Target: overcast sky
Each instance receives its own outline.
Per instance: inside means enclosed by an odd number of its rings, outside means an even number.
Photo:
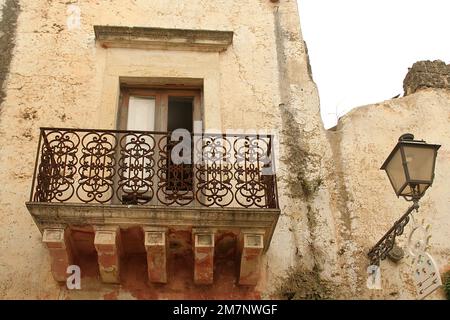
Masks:
[[[321,103],[321,113],[326,128],[335,125],[336,119],[355,107],[380,102],[403,93],[402,84],[409,67],[418,60],[434,60],[438,59],[450,63],[450,0],[298,0],[302,31],[304,38],[308,45],[314,80],[318,86]]]

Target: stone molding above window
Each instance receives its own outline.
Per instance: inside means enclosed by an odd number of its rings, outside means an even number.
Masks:
[[[96,41],[103,47],[108,48],[129,48],[163,50],[180,50],[214,52],[220,52],[226,50],[232,44],[233,36],[233,31],[201,30],[177,29],[138,27],[106,26],[95,25],[94,28]]]

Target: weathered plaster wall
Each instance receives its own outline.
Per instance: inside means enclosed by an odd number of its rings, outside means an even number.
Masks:
[[[119,90],[119,77],[143,77],[148,78],[171,77],[203,79],[203,119],[205,127],[215,132],[224,131],[225,127],[221,118],[222,108],[219,102],[221,97],[220,82],[221,56],[216,52],[207,52],[171,51],[124,49],[111,48],[107,50],[104,60],[99,58],[98,64],[102,64],[103,68],[98,67],[103,73],[101,101],[97,113],[98,118],[96,128],[113,128],[117,122]]]
[[[348,237],[350,245],[342,249],[342,255],[355,260],[355,264],[347,271],[356,273],[355,280],[352,286],[361,290],[359,296],[366,298],[412,299],[416,296],[412,280],[412,267],[407,263],[408,259],[403,259],[397,264],[387,259],[381,262],[382,290],[366,290],[366,270],[368,263],[366,255],[369,250],[404,212],[410,204],[402,199],[397,199],[385,173],[379,169],[401,135],[408,132],[430,143],[443,144],[438,153],[435,181],[433,186],[420,202],[421,207],[418,214],[414,213],[417,218],[432,226],[431,253],[442,270],[448,269],[450,262],[450,221],[448,213],[450,168],[448,164],[450,155],[448,147],[450,143],[450,91],[445,89],[425,88],[407,96],[355,109],[340,119],[335,131],[329,131],[330,142],[334,146],[336,163],[337,176],[342,183],[339,194],[346,195],[339,201],[343,211],[347,215],[349,230]],[[405,246],[409,230],[408,226],[404,234],[400,239],[400,245]],[[430,298],[444,298],[443,291],[437,291]]]
[[[0,20],[2,19],[3,15],[3,8],[5,1],[6,0],[0,0]]]
[[[443,218],[446,202],[444,181],[449,173],[445,168],[448,111],[449,91],[430,89],[402,98],[354,110],[342,119],[336,131],[326,133],[320,120],[318,91],[312,77],[305,44],[301,36],[296,0],[285,0],[273,3],[268,0],[185,1],[175,0],[132,1],[81,1],[72,3],[80,7],[81,25],[67,25],[69,3],[61,0],[43,1],[21,0],[14,42],[7,80],[3,85],[5,100],[1,103],[0,124],[0,260],[0,298],[206,298],[258,298],[273,297],[276,292],[287,298],[362,297],[413,298],[413,288],[403,289],[403,279],[408,280],[407,267],[384,262],[382,266],[386,290],[375,292],[366,290],[366,252],[406,207],[405,203],[395,198],[383,173],[377,169],[400,134],[408,130],[430,142],[442,143],[435,185],[422,202],[422,213],[428,212],[436,231],[432,252],[443,265],[448,257],[448,221]],[[197,77],[205,79],[205,127],[222,131],[262,129],[277,132],[280,144],[277,152],[277,172],[281,214],[270,248],[263,258],[262,278],[256,289],[235,289],[232,273],[227,273],[228,265],[219,263],[221,282],[211,289],[198,289],[182,277],[191,277],[191,270],[185,267],[180,279],[164,289],[155,290],[138,281],[145,276],[145,269],[124,269],[132,277],[122,286],[103,285],[99,280],[95,258],[84,262],[83,291],[69,291],[55,283],[51,276],[49,256],[41,241],[41,236],[25,207],[31,185],[39,127],[114,128],[118,97],[119,76],[164,77]],[[222,53],[147,51],[132,49],[105,49],[95,43],[93,24],[107,25],[224,30],[234,30],[233,45]],[[142,257],[137,256],[127,266],[143,266]],[[77,236],[91,242],[91,237],[81,230]],[[15,1],[5,0],[6,7]]]
[[[340,279],[337,251],[340,230],[336,230],[329,199],[334,182],[330,178],[331,155],[320,119],[318,93],[310,75],[306,49],[300,33],[296,1],[290,0],[273,3],[268,0],[190,1],[170,0],[138,1],[83,1],[71,3],[80,7],[81,26],[67,25],[67,19],[74,11],[68,11],[69,2],[60,0],[46,1],[22,0],[12,60],[5,88],[6,95],[0,118],[0,182],[0,244],[0,298],[95,298],[102,297],[137,298],[125,288],[103,286],[95,279],[85,279],[83,293],[69,292],[55,283],[51,277],[49,255],[41,241],[41,237],[23,203],[28,200],[34,164],[39,126],[97,128],[114,127],[114,111],[117,106],[117,91],[108,91],[120,74],[148,76],[196,76],[210,79],[209,99],[205,99],[205,109],[208,115],[206,127],[220,130],[235,129],[242,130],[261,129],[278,131],[280,142],[278,168],[280,204],[282,212],[271,246],[263,261],[263,276],[256,290],[246,297],[270,296],[289,267],[299,266],[314,270],[313,282],[317,282],[320,272],[328,279]],[[152,51],[105,49],[95,43],[93,24],[106,25],[228,30],[234,31],[233,46],[221,54]],[[187,287],[185,297],[194,292]],[[95,276],[88,267],[87,276]],[[134,286],[140,292],[146,289]],[[171,297],[170,293],[159,297]],[[231,287],[222,292],[235,290]]]
[[[303,298],[302,292],[310,290],[314,293],[325,294],[319,284],[321,276],[328,280],[342,281],[337,261],[338,235],[337,225],[330,206],[330,179],[331,153],[327,143],[319,112],[319,102],[317,88],[311,76],[306,44],[303,40],[299,26],[298,14],[294,2],[284,2],[275,13],[275,26],[279,81],[281,101],[278,107],[281,118],[280,151],[280,165],[277,171],[278,183],[282,213],[273,242],[273,249],[267,253],[267,268],[272,280],[281,275],[286,279],[278,292],[283,296],[289,298]],[[306,281],[301,275],[308,270],[314,270],[313,276]],[[276,249],[290,246],[290,250],[278,250]],[[286,275],[285,271],[287,266],[292,267]],[[332,292],[333,295],[339,296],[340,292]]]

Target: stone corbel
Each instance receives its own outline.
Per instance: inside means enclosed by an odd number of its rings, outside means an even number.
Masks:
[[[195,284],[213,284],[214,263],[215,235],[215,230],[211,228],[195,228],[192,230],[194,249],[194,280]]]
[[[260,276],[261,258],[263,253],[264,247],[264,238],[265,234],[264,230],[260,229],[242,229],[239,242],[241,255],[240,263],[239,282],[240,285],[254,286],[258,283]]]
[[[98,262],[100,274],[102,281],[106,283],[120,283],[120,258],[121,254],[120,233],[120,228],[117,226],[95,226],[95,236],[94,243],[98,256]]]
[[[148,277],[150,282],[157,283],[167,283],[167,247],[168,249],[167,240],[167,227],[144,227],[145,242],[145,246],[147,254],[147,261]]]
[[[51,271],[53,276],[56,281],[61,282],[66,281],[67,277],[67,268],[73,264],[73,251],[69,239],[69,232],[67,228],[62,226],[60,227],[51,227],[43,229],[43,236],[42,240],[46,245],[49,251],[50,256],[51,260]]]

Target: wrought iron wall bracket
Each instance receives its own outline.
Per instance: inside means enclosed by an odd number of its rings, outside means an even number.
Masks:
[[[373,248],[369,251],[368,256],[372,265],[379,265],[380,261],[385,259],[394,246],[396,237],[402,235],[406,226],[410,220],[410,215],[414,210],[418,211],[419,205],[419,199],[415,198],[412,199],[413,203],[398,221],[396,221],[392,228],[381,238]]]

